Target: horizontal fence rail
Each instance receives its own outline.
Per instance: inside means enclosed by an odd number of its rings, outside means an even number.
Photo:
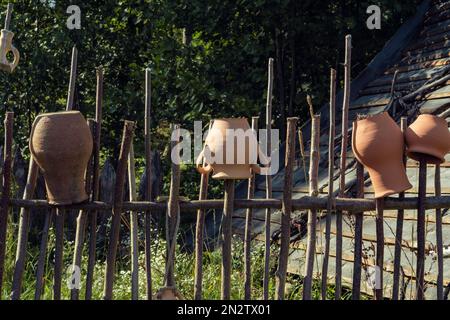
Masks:
[[[51,205],[45,200],[10,199],[8,204],[12,207],[31,209],[63,208],[69,210],[92,210],[107,211],[112,210],[113,205],[109,203],[97,201],[86,203],[67,206],[57,206]],[[352,215],[358,213],[376,210],[376,202],[374,199],[342,198],[335,198],[332,202],[332,210],[341,210],[348,214]],[[234,209],[282,209],[282,200],[276,199],[234,199]],[[214,209],[223,209],[224,199],[217,199],[215,200],[202,200],[180,201],[179,205],[182,212],[196,213],[197,210]],[[309,196],[305,196],[298,199],[292,199],[292,208],[295,210],[307,210],[311,209],[320,210],[327,210],[328,204],[328,198],[318,198]],[[123,212],[128,211],[163,211],[167,210],[167,203],[162,202],[136,201],[123,202]],[[396,198],[386,198],[384,206],[384,210],[412,210],[417,209],[418,201],[418,197],[411,197],[403,200]],[[426,210],[437,209],[444,209],[450,207],[450,196],[442,196],[438,197],[427,197],[424,204]]]

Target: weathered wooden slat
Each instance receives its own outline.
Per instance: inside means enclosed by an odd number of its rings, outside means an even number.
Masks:
[[[43,292],[44,279],[46,259],[47,255],[47,250],[49,235],[49,231],[53,218],[55,214],[55,209],[50,209],[46,215],[42,232],[38,260],[37,264],[35,292],[34,296],[34,300],[40,300]]]
[[[3,287],[4,270],[6,251],[6,239],[9,209],[9,201],[11,193],[12,163],[13,126],[14,122],[14,112],[6,112],[4,123],[4,156],[3,167],[2,192],[0,202],[0,301]]]
[[[271,242],[270,226],[271,216],[271,209],[267,207],[265,214],[265,242],[264,265],[263,288],[263,299],[268,301],[269,297],[270,258]],[[270,57],[268,64],[268,85],[267,90],[266,113],[266,132],[267,136],[266,139],[267,143],[266,148],[268,150],[272,150],[271,131],[272,133],[272,111],[273,93],[274,71],[274,59]],[[266,199],[272,198],[272,175],[266,175]]]
[[[234,180],[225,180],[224,206],[223,208],[222,231],[222,249],[221,288],[221,300],[231,300],[231,284],[232,262],[232,217],[234,209],[233,205],[234,199],[235,185]]]
[[[375,300],[383,300],[384,281],[383,283],[384,258],[384,212],[384,198],[380,198],[376,200],[376,209],[377,213],[376,220],[376,267],[377,265],[376,274],[376,279],[379,281],[376,283],[375,294]]]
[[[194,293],[194,300],[202,300],[203,278],[203,249],[205,225],[205,220],[206,210],[198,210],[197,215],[196,229],[195,240],[195,256]],[[207,199],[208,194],[209,174],[202,174],[201,177],[200,183],[199,200],[202,201]],[[208,131],[210,131],[213,123],[213,121],[210,121]],[[205,165],[205,160],[203,160],[203,165]]]
[[[103,296],[105,300],[111,300],[113,297],[113,290],[117,249],[119,240],[120,226],[123,204],[123,198],[125,177],[127,169],[127,162],[133,135],[135,124],[131,121],[125,121],[122,140],[117,169],[117,174],[114,195],[114,201],[112,211],[113,216],[108,249],[105,272],[105,280]]]
[[[101,133],[103,113],[103,70],[100,66],[96,72],[97,81],[96,90],[96,96],[95,129],[95,135],[93,149],[93,166],[92,189],[92,200],[96,201],[100,200],[100,155]],[[88,259],[86,279],[85,299],[90,300],[92,296],[92,288],[96,258],[97,234],[97,224],[98,214],[96,210],[90,211],[89,232],[89,242]]]
[[[432,60],[425,62],[421,62],[409,65],[400,66],[396,65],[386,71],[385,74],[394,74],[397,70],[400,72],[405,72],[418,70],[425,69],[434,68],[448,65],[450,62],[450,58],[445,58],[441,59],[438,59]]]
[[[311,300],[314,264],[316,240],[317,211],[313,209],[314,210],[309,210],[308,219],[307,248],[307,252],[305,268],[305,274],[303,290],[303,300]],[[310,195],[312,197],[318,197],[318,178],[320,155],[320,115],[315,115],[312,120],[311,131],[311,150],[309,175]]]
[[[361,269],[363,242],[362,244],[363,236],[363,227],[364,213],[360,213],[355,215],[355,233],[354,256],[353,275],[352,300],[360,300],[361,286]],[[364,198],[364,168],[362,164],[358,162],[357,165],[357,186],[356,184],[357,196],[359,198]]]
[[[244,279],[244,300],[251,300],[251,290],[252,286],[251,275],[251,246],[252,234],[253,214],[253,210],[250,208],[246,210],[245,234],[244,241]],[[256,178],[254,172],[251,177],[248,181],[248,186],[247,199],[253,199],[255,195],[255,182]],[[259,117],[252,117],[252,129],[257,136],[258,128],[258,123]]]
[[[325,241],[325,250],[323,259],[322,272],[321,294],[322,300],[326,300],[327,293],[328,269],[329,261],[330,241],[331,219],[332,205],[334,193],[334,170],[335,152],[334,154],[335,146],[335,129],[336,107],[336,70],[331,69],[330,76],[330,97],[329,134],[328,157],[328,196],[327,198],[328,202],[327,207]]]
[[[436,247],[438,264],[437,287],[437,300],[444,300],[444,290],[443,286],[444,268],[443,245],[442,222],[442,209],[436,209]],[[436,165],[435,172],[435,192],[436,196],[441,196],[441,176],[440,165]]]
[[[147,68],[145,72],[145,133],[144,131],[145,139],[145,154],[146,162],[145,171],[146,177],[145,200],[150,201],[152,200],[152,175],[151,166],[152,162],[151,141],[151,70]],[[145,218],[145,250],[146,290],[147,300],[152,300],[152,284],[151,261],[151,211],[147,211]]]
[[[53,300],[61,300],[61,291],[62,281],[63,263],[64,239],[65,209],[56,209],[55,222],[55,253],[54,262],[53,296]]]
[[[132,300],[139,300],[139,237],[138,214],[134,211],[130,211],[130,223],[131,267],[131,290]],[[137,199],[136,185],[135,164],[134,146],[133,141],[130,146],[130,150],[128,158],[128,174],[129,196],[130,201],[136,201]]]
[[[290,237],[290,227],[292,207],[293,167],[295,159],[295,135],[298,118],[289,118],[287,126],[286,151],[284,173],[285,171],[284,182],[283,207],[281,231],[281,240],[278,267],[276,274],[276,294],[275,298],[278,300],[284,300],[287,267],[288,261]]]
[[[418,198],[417,221],[417,240],[418,244],[417,257],[416,272],[417,276],[416,289],[416,300],[423,300],[424,298],[425,285],[424,281],[425,265],[425,243],[426,239],[425,228],[425,216],[426,216],[424,203],[426,198],[427,170],[426,161],[424,158],[420,160],[419,175],[419,194]]]

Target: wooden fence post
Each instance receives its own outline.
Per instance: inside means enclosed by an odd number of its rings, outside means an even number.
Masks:
[[[36,277],[36,282],[35,289],[34,300],[40,300],[42,295],[43,289],[44,277],[46,260],[47,254],[47,250],[49,234],[49,230],[52,223],[52,220],[55,215],[56,209],[49,209],[45,217],[40,246],[37,266]]]
[[[9,30],[11,18],[13,9],[13,5],[12,3],[8,3],[7,6],[7,11],[5,19],[5,28],[3,29]]]
[[[112,220],[106,265],[105,275],[104,298],[106,300],[111,300],[113,297],[113,289],[115,273],[115,268],[117,249],[120,233],[120,226],[122,210],[125,177],[127,170],[127,162],[131,144],[132,142],[135,123],[131,121],[125,121],[120,153],[118,161],[117,172],[112,213]]]
[[[244,239],[244,268],[245,272],[244,289],[244,300],[251,300],[251,290],[252,286],[251,275],[251,248],[252,232],[253,210],[250,208],[246,210],[245,234]],[[255,174],[253,173],[251,178],[248,181],[248,188],[247,199],[254,199],[255,189]],[[256,137],[258,137],[258,123],[259,117],[252,117],[252,129]]]
[[[165,285],[169,287],[175,287],[174,263],[175,257],[177,237],[177,232],[179,224],[179,217],[180,213],[179,202],[180,180],[180,166],[181,162],[179,141],[180,143],[180,125],[173,125],[172,130],[171,149],[171,178],[169,198],[167,206],[166,225],[166,233],[167,249],[166,262]]]
[[[438,265],[437,288],[437,300],[444,300],[444,289],[443,285],[444,269],[443,244],[442,223],[442,209],[436,209],[436,245]],[[439,164],[435,166],[435,194],[438,198],[441,196],[441,179],[440,166]]]
[[[317,215],[317,210],[311,208],[308,215],[308,225],[307,246],[306,255],[305,274],[303,290],[303,300],[311,300],[314,265],[314,260],[316,252],[316,237]],[[319,114],[312,117],[311,134],[310,166],[309,175],[309,186],[310,196],[317,197],[319,192],[318,189],[318,176],[320,156],[320,122],[321,118]]]
[[[53,300],[61,300],[62,271],[63,265],[64,236],[64,227],[65,211],[57,208],[56,210],[55,223],[55,257],[53,287]]]
[[[362,253],[363,245],[363,230],[364,212],[356,213],[355,220],[355,237],[354,254],[353,277],[352,296],[352,300],[360,300],[361,278]],[[357,165],[357,183],[356,187],[357,193],[357,198],[364,198],[364,167],[358,160]]]
[[[396,227],[394,261],[393,283],[392,294],[392,300],[398,300],[399,298],[400,271],[401,265],[401,259],[402,249],[403,235],[404,209],[398,210]],[[401,117],[401,128],[402,132],[405,132],[407,128],[407,117]],[[405,199],[405,193],[403,192],[399,194],[399,199],[401,200]],[[407,159],[405,155],[403,160],[406,167]]]
[[[336,110],[335,112],[336,102],[336,70],[331,69],[330,76],[330,112],[329,119],[330,123],[329,132],[328,164],[328,201],[325,232],[325,246],[322,269],[322,279],[321,290],[322,300],[326,300],[328,283],[328,271],[331,235],[331,216],[333,208],[334,178],[335,142],[335,118]]]
[[[425,289],[424,284],[425,250],[426,233],[425,226],[425,222],[426,214],[424,205],[426,197],[427,173],[427,163],[425,158],[421,158],[419,162],[419,189],[418,200],[417,223],[417,253],[416,276],[416,300],[424,300],[424,291]]]
[[[272,109],[273,93],[274,71],[274,59],[270,57],[268,64],[268,86],[267,91],[266,114],[266,131],[267,149],[266,153],[271,157],[271,153],[272,145],[271,137],[272,123]],[[271,236],[270,232],[271,220],[271,209],[267,207],[265,214],[265,244],[264,265],[263,288],[263,299],[268,301],[269,297],[270,266],[270,254]],[[270,173],[266,175],[266,199],[272,199],[272,175]]]
[[[296,118],[289,118],[287,122],[286,154],[285,163],[284,188],[282,206],[281,231],[280,252],[279,256],[278,269],[276,273],[276,300],[284,300],[286,277],[289,251],[290,237],[290,227],[292,207],[293,174],[293,167],[295,159],[295,132],[298,119]]]
[[[81,270],[83,247],[85,239],[86,226],[89,212],[85,210],[80,210],[77,219],[77,223],[75,241],[74,253],[72,267],[72,273],[76,272],[76,269]],[[94,153],[93,152],[89,161],[85,177],[85,187],[87,195],[91,195],[92,186],[91,185],[92,180],[93,164]],[[79,289],[77,284],[74,284],[71,290],[71,300],[79,300]],[[90,129],[93,140],[95,139],[95,119],[88,119],[88,125]]]
[[[203,240],[204,232],[205,214],[206,210],[198,210],[197,213],[196,231],[195,238],[195,256],[194,293],[194,300],[202,300],[203,270]],[[208,192],[209,174],[202,174],[200,182],[199,201],[207,199]],[[213,119],[210,122],[208,131],[210,131],[213,123]],[[205,163],[203,160],[203,166]]]
[[[221,299],[224,300],[230,300],[231,296],[231,284],[232,262],[232,217],[234,210],[234,204],[235,180],[225,180],[224,207],[223,211],[222,228],[222,272]]]
[[[384,280],[383,282],[384,266],[384,204],[385,198],[380,198],[376,200],[376,265],[377,269],[375,271],[375,278],[380,281],[375,285],[375,300],[383,300],[383,289]]]
[[[9,203],[11,188],[12,153],[13,136],[14,114],[13,112],[6,112],[4,123],[5,132],[4,141],[4,157],[3,168],[2,191],[0,206],[0,301],[3,287],[3,282],[6,247],[6,238],[9,209]]]
[[[22,282],[25,265],[27,256],[26,252],[28,239],[28,232],[30,220],[30,208],[22,208],[20,211],[18,238],[16,253],[15,265],[12,285],[11,300],[19,300],[21,295]],[[37,164],[32,157],[30,159],[26,185],[23,196],[23,199],[27,200],[32,199],[34,194],[39,171]]]
[[[145,72],[145,141],[146,175],[147,181],[145,199],[147,201],[151,201],[152,193],[152,176],[151,165],[152,161],[151,144],[151,71],[148,67]],[[145,252],[146,288],[147,300],[152,300],[152,287],[151,264],[151,212],[147,210],[145,217]]]
[[[96,105],[95,126],[94,151],[93,174],[92,183],[93,187],[92,194],[92,200],[97,201],[101,198],[99,197],[100,191],[100,152],[103,105],[103,69],[99,67],[96,73],[97,78],[96,95]],[[92,287],[96,257],[97,231],[97,220],[98,214],[96,210],[90,211],[89,232],[89,246],[86,282],[85,299],[90,300],[92,296]]]
[[[351,35],[346,35],[345,54],[345,64],[344,87],[344,93],[342,115],[342,139],[341,150],[340,173],[340,188],[339,197],[345,197],[345,186],[346,162],[348,142],[348,119],[351,90],[351,55],[352,39]],[[335,300],[340,300],[342,292],[342,230],[342,211],[336,211],[336,273],[335,296]]]
[[[138,221],[138,213],[135,211],[130,211],[130,223],[131,253],[131,286],[132,300],[139,300],[139,254]],[[128,170],[129,192],[129,197],[130,201],[136,201],[137,199],[136,187],[135,166],[135,159],[133,141],[130,146],[130,150],[128,158]]]

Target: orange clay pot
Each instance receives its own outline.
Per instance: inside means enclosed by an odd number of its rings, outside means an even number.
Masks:
[[[446,120],[436,116],[427,114],[423,114],[418,117],[414,123],[410,125],[405,134],[407,149],[407,155],[411,158],[418,161],[421,159],[425,159],[427,163],[434,164],[440,164],[444,162],[445,155],[450,152],[450,134]]]
[[[29,147],[32,155],[41,170],[45,179],[47,192],[48,202],[55,205],[68,205],[82,202],[89,199],[85,189],[85,174],[89,160],[92,154],[93,142],[91,133],[85,119],[81,113],[77,111],[70,111],[68,112],[62,112],[43,114],[36,117],[32,129]]]
[[[256,163],[258,156],[258,142],[249,125],[247,119],[242,118],[215,119],[206,139],[204,148],[197,160],[197,169],[201,174],[206,174],[212,171],[214,172],[213,178],[225,180],[228,179],[249,179],[252,175],[252,170],[257,173],[260,173],[260,168]],[[234,149],[227,151],[227,140],[234,139]],[[207,166],[201,165],[204,160]],[[232,131],[227,133],[227,129]]]
[[[355,157],[367,168],[375,191],[375,198],[380,198],[405,191],[412,187],[407,178],[405,166],[403,161],[404,153],[404,140],[403,135],[399,127],[388,114],[385,112],[366,119],[355,121],[353,131],[352,146]]]

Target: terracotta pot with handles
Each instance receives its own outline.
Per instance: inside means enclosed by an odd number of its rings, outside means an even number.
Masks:
[[[32,155],[41,170],[45,179],[48,199],[50,204],[59,205],[67,205],[79,203],[88,200],[88,196],[85,189],[85,175],[88,163],[92,153],[93,146],[93,142],[91,133],[85,119],[81,113],[77,111],[69,111],[65,112],[60,112],[44,114],[37,116],[33,124],[29,146]]]
[[[197,169],[200,173],[205,174],[214,171],[213,179],[248,179],[252,176],[252,172],[261,173],[261,168],[257,165],[258,153],[260,157],[264,156],[259,152],[258,143],[256,136],[249,126],[247,119],[241,118],[215,119],[206,140],[204,148],[197,160]],[[201,166],[204,159],[206,166]]]
[[[412,187],[407,177],[404,162],[404,137],[399,127],[386,111],[384,112],[361,120],[355,121],[353,125],[353,129],[352,146],[354,155],[367,169],[369,173],[375,193],[375,198],[380,198],[405,191]]]
[[[424,114],[419,116],[413,124],[412,123],[405,133],[405,137],[407,146],[407,155],[411,158],[418,161],[423,157],[427,163],[436,164],[444,163],[446,154],[450,152],[450,132],[448,128],[448,125],[445,119],[429,114]]]

